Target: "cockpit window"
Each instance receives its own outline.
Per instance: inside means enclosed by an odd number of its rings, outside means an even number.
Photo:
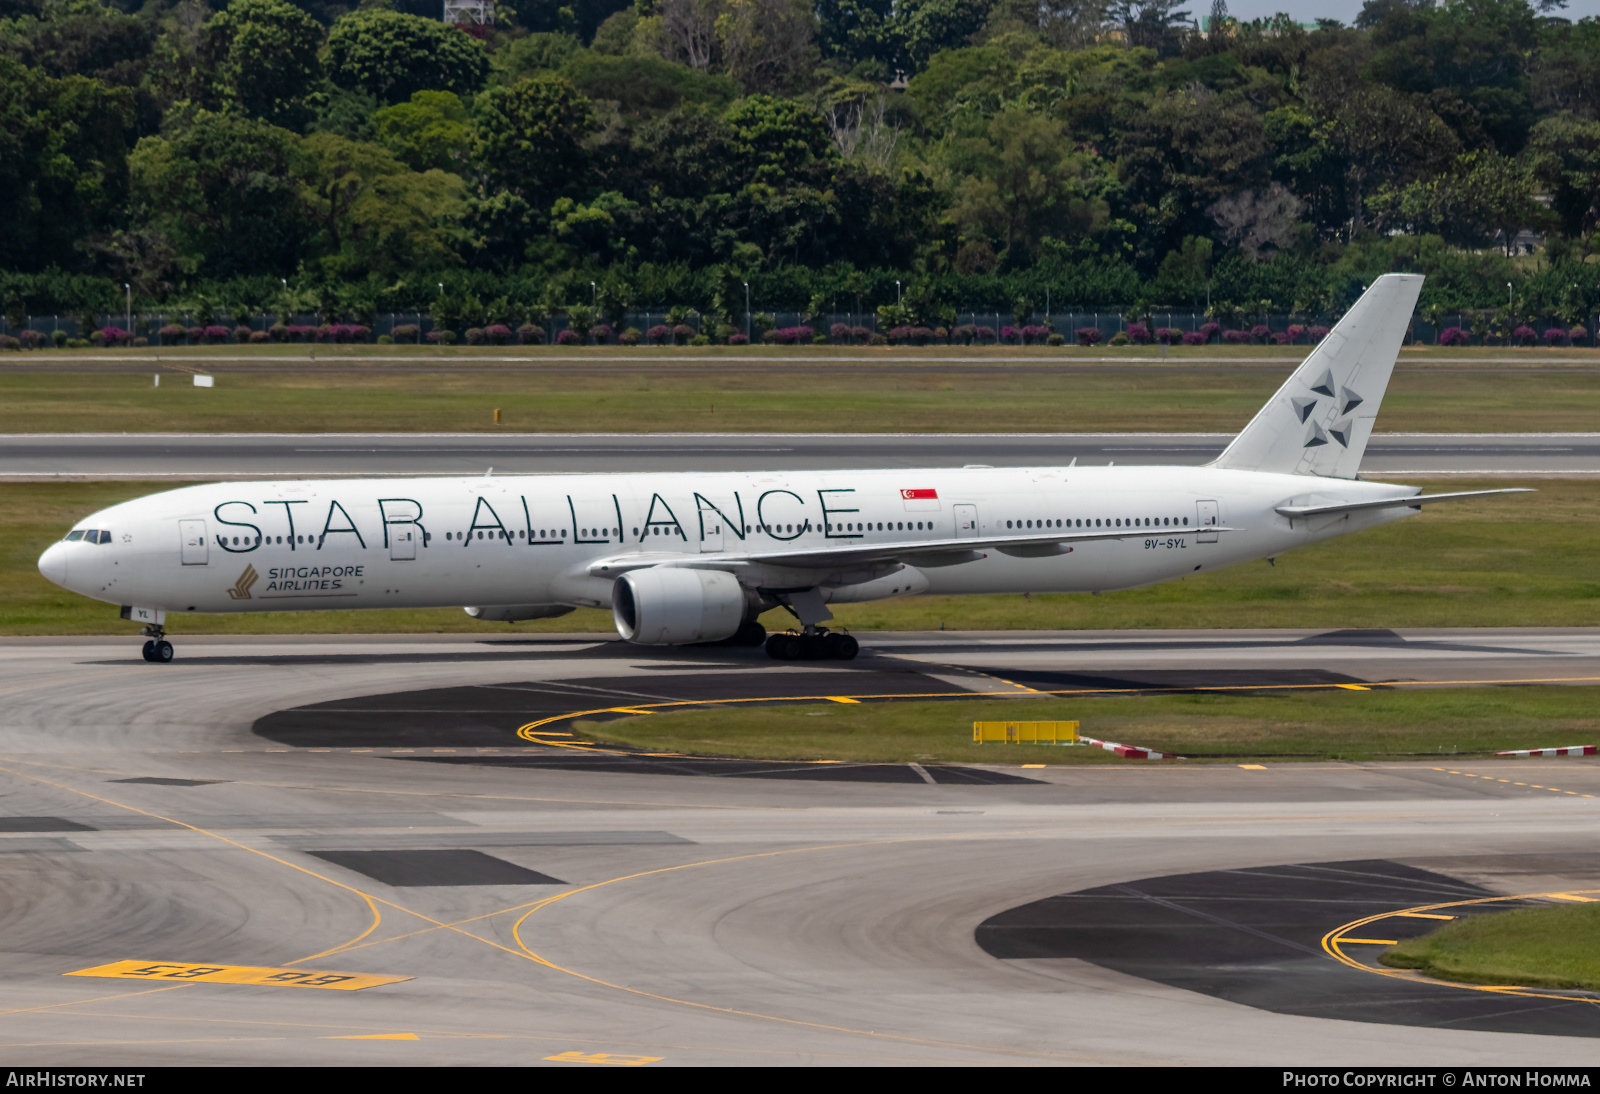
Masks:
[[[75,530],[68,533],[69,534],[65,537],[66,541],[71,542],[81,540],[85,537],[85,530]]]
[[[98,543],[102,545],[109,544],[112,538],[110,530],[101,529],[98,533]]]

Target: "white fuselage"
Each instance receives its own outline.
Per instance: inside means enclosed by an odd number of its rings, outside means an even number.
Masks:
[[[978,555],[956,564],[900,566],[889,574],[746,568],[738,578],[748,586],[808,583],[834,603],[927,593],[1092,592],[1142,586],[1284,552],[1298,546],[1410,515],[1412,507],[1291,520],[1273,511],[1279,506],[1350,502],[1395,495],[1397,487],[1360,481],[1201,467],[1057,467],[752,473],[662,473],[252,482],[191,486],[119,504],[80,521],[75,528],[102,534],[54,544],[41,561],[41,571],[69,589],[106,602],[165,611],[227,612],[481,605],[609,606],[612,578],[591,573],[595,560],[638,554],[697,556],[970,539]],[[1017,557],[984,548],[985,541],[1068,529],[1112,532],[1123,538],[1078,543],[1052,557]]]

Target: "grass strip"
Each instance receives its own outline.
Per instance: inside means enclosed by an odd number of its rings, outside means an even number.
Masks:
[[[972,743],[971,723],[983,720],[1077,720],[1083,735],[1178,754],[1190,762],[1353,761],[1435,757],[1445,760],[1541,744],[1600,743],[1600,686],[1518,686],[1485,688],[1423,688],[1355,692],[1333,688],[1264,692],[1149,693],[1129,695],[1077,695],[1032,699],[946,699],[836,703],[831,701],[713,705],[605,721],[580,719],[574,731],[592,740],[651,751],[793,760],[1078,764],[1143,763],[1094,747]]]
[[[1282,555],[1273,567],[1256,562],[1157,586],[1098,596],[1063,594],[918,597],[836,607],[837,625],[857,631],[1172,628],[1294,628],[1486,626],[1591,626],[1600,620],[1600,580],[1595,576],[1594,545],[1600,538],[1600,482],[1579,480],[1452,482],[1448,490],[1533,484],[1540,493],[1439,506],[1402,521]],[[137,629],[118,620],[116,608],[52,586],[36,570],[37,557],[78,520],[109,504],[158,491],[147,483],[0,483],[0,634],[131,634]],[[584,610],[557,619],[509,625],[477,623],[457,608],[197,615],[173,613],[168,625],[175,635],[210,634],[471,632],[484,634],[614,631],[609,612]],[[768,629],[786,629],[793,620],[779,610],[762,618]]]
[[[1014,366],[833,365],[776,359],[735,369],[686,363],[667,369],[604,363],[537,370],[480,369],[433,372],[320,362],[296,369],[241,366],[219,375],[214,388],[195,388],[183,373],[172,373],[156,388],[149,373],[60,370],[0,373],[0,432],[161,431],[240,432],[444,431],[449,432],[773,431],[888,432],[1234,431],[1243,427],[1295,367],[1293,359],[1272,364],[1097,367],[1011,362]],[[1589,431],[1600,416],[1600,371],[1582,368],[1525,370],[1507,366],[1403,366],[1398,367],[1384,401],[1381,429],[1394,432]]]
[[[1515,909],[1467,916],[1416,938],[1406,940],[1381,955],[1380,962],[1390,967],[1414,970],[1439,979],[1476,984],[1600,990],[1600,904],[1567,904]]]

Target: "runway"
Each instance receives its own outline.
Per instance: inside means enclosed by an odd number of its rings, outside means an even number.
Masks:
[[[1600,1028],[1591,1005],[1415,986],[1400,1025],[1384,978],[1317,948],[1323,934],[1359,950],[1348,924],[1436,900],[1596,891],[1600,765],[1589,759],[1351,764],[1128,764],[1022,769],[1002,761],[852,775],[821,764],[796,777],[709,768],[549,764],[571,752],[517,733],[551,715],[689,696],[985,692],[1236,683],[1600,678],[1600,632],[1584,629],[1438,631],[875,634],[856,663],[774,663],[749,650],[647,650],[588,635],[178,638],[177,661],[148,666],[129,639],[0,639],[0,1061],[14,1065],[300,1064],[634,1066],[729,1064],[1589,1064]],[[1059,940],[1038,902],[1105,906],[1107,886],[1163,913]],[[1172,955],[1189,922],[1205,924],[1209,987]],[[1134,968],[1128,946],[1167,962]]]
[[[190,479],[481,474],[491,466],[497,474],[586,472],[792,470],[874,467],[1021,466],[1092,464],[1200,465],[1215,458],[1232,437],[1226,434],[961,434],[509,434],[84,434],[0,434],[0,480],[81,479]],[[1418,475],[1583,475],[1600,473],[1600,433],[1505,434],[1377,434],[1369,443],[1361,471],[1367,477]]]

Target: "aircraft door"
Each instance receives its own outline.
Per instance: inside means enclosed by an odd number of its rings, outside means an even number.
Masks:
[[[414,560],[416,556],[418,531],[415,525],[390,525],[390,560]]]
[[[957,504],[952,506],[955,525],[955,538],[977,538],[980,534],[977,506],[972,504]]]
[[[701,508],[698,514],[701,531],[700,549],[702,553],[723,551],[725,542],[724,517],[713,508]]]
[[[1213,500],[1197,501],[1197,526],[1202,529],[1196,537],[1196,541],[1200,543],[1213,543],[1218,542],[1218,534],[1215,530],[1207,531],[1203,529],[1215,529],[1219,524],[1219,507],[1217,502]]]
[[[208,565],[208,545],[206,533],[206,523],[204,519],[185,519],[179,521],[181,548],[181,561],[183,565]]]

